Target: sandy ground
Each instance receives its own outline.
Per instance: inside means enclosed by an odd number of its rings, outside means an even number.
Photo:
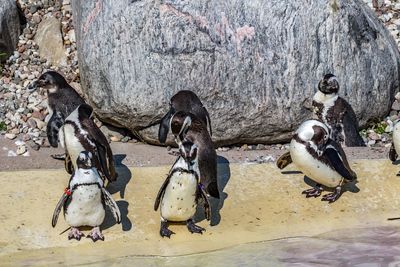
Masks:
[[[142,167],[127,167],[122,165],[118,167],[120,178],[117,183],[109,187],[123,214],[121,225],[116,225],[109,213],[102,227],[106,241],[93,243],[90,239],[68,241],[66,233],[59,234],[68,227],[61,215],[57,227],[52,228],[50,223],[53,210],[68,180],[68,176],[64,170],[33,170],[0,172],[0,203],[0,266],[59,265],[82,265],[107,266],[111,265],[190,266],[274,266],[298,264],[324,265],[339,264],[343,266],[354,266],[353,259],[357,255],[356,264],[370,263],[376,261],[386,264],[397,260],[400,250],[398,230],[400,225],[398,221],[387,221],[387,217],[400,217],[399,204],[400,179],[396,175],[400,167],[386,160],[351,159],[351,166],[358,173],[359,181],[356,185],[349,185],[348,189],[336,203],[329,204],[316,199],[307,199],[300,193],[309,186],[293,164],[282,172],[275,167],[273,163],[257,164],[231,163],[226,162],[218,165],[218,177],[222,197],[220,201],[213,200],[213,216],[211,224],[204,220],[201,209],[196,217],[198,224],[207,229],[203,235],[190,234],[184,225],[173,225],[169,228],[176,233],[169,239],[159,237],[159,213],[152,210],[155,196],[168,171],[170,166]],[[371,258],[371,251],[377,254],[384,251],[385,258]],[[334,257],[344,253],[350,258]]]

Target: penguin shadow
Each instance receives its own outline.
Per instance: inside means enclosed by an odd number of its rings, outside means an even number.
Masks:
[[[224,192],[223,193],[224,189],[228,183],[231,176],[230,168],[230,164],[228,160],[222,156],[218,156],[217,161],[218,165],[217,166],[217,175],[218,187],[220,196],[220,200],[212,197],[209,198],[211,209],[211,216],[210,225],[215,226],[219,224],[221,220],[220,210],[222,209],[226,198],[228,197],[228,194]],[[199,222],[205,219],[205,214],[203,205],[198,205],[196,213],[194,217],[194,222]]]
[[[116,205],[117,204],[121,214],[121,220],[122,230],[125,231],[130,231],[132,227],[132,224],[130,220],[127,215],[128,215],[128,208],[129,204],[127,201],[123,200],[120,200],[116,201]],[[114,226],[116,223],[115,219],[111,211],[107,206],[106,208],[106,212],[104,221],[100,229],[105,230]]]
[[[114,194],[119,192],[121,198],[125,198],[125,192],[127,184],[129,183],[132,177],[132,174],[128,167],[121,162],[126,158],[126,154],[118,154],[114,156],[114,160],[118,176],[116,181],[111,183],[107,184],[106,188],[110,194]],[[132,224],[130,220],[127,215],[128,215],[128,209],[129,203],[124,200],[118,200],[116,202],[121,213],[121,222],[123,231],[128,231],[132,229]],[[116,222],[111,212],[107,206],[105,219],[101,227],[104,230],[114,226]]]
[[[120,192],[120,197],[123,198],[125,197],[125,192],[127,184],[128,184],[132,177],[132,174],[129,168],[121,162],[126,158],[126,154],[116,154],[118,155],[114,155],[114,160],[116,168],[116,170],[118,174],[117,180],[111,183],[108,183],[106,189],[112,194],[119,192]]]
[[[354,181],[348,182],[343,185],[342,188],[341,194],[345,193],[346,192],[356,193],[360,192],[360,189],[355,185],[359,182],[356,180]],[[312,187],[316,186],[316,182],[314,181],[310,178],[306,176],[304,176],[304,182],[311,187]],[[328,191],[333,192],[335,188],[331,188],[323,186],[324,191]]]

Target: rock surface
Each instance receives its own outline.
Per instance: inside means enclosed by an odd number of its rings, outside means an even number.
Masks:
[[[21,28],[17,7],[15,0],[2,0],[0,3],[0,54],[5,53],[9,55],[14,51],[17,43]],[[8,57],[0,56],[0,61],[4,61]]]
[[[65,50],[63,44],[63,40],[61,32],[61,23],[57,18],[53,17],[49,17],[39,23],[38,27],[37,32],[35,36],[35,41],[39,48],[39,53],[41,57],[49,61],[53,65],[66,65],[67,59]]]
[[[72,3],[78,51],[82,88],[102,119],[129,128],[146,141],[155,143],[157,126],[149,127],[155,124],[167,110],[169,98],[179,90],[186,89],[195,91],[209,110],[214,130],[214,140],[220,144],[241,143],[268,143],[288,140],[293,130],[310,115],[302,106],[303,101],[314,94],[318,80],[327,72],[334,72],[339,79],[342,94],[353,106],[362,126],[369,118],[386,116],[394,99],[394,93],[399,87],[399,75],[400,57],[396,43],[369,7],[361,1],[301,1],[245,1],[239,0],[227,2],[211,1],[206,6],[198,1],[146,1],[94,2],[78,0]]]

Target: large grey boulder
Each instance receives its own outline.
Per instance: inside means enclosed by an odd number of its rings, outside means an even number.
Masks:
[[[394,92],[399,89],[400,61],[399,51],[393,39],[368,6],[359,0],[348,1],[344,0],[276,0],[272,1],[256,0],[150,0],[92,1],[76,0],[72,2],[78,46],[79,63],[83,89],[99,116],[104,120],[130,129],[147,141],[156,144],[157,122],[167,110],[169,98],[179,90],[187,89],[195,91],[210,112],[214,134],[213,139],[220,144],[245,143],[269,143],[287,141],[298,124],[312,115],[303,106],[303,102],[317,91],[317,82],[329,71],[338,77],[341,87],[341,95],[351,103],[363,126],[369,118],[386,116],[394,99]]]
[[[17,44],[19,35],[20,35],[21,27],[16,2],[15,0],[1,0],[0,3],[0,55],[1,53],[0,60],[3,61],[8,58],[2,54],[10,55],[15,49]]]

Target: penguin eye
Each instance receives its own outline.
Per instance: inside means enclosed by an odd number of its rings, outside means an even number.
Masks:
[[[328,135],[325,135],[324,138],[324,140],[327,140],[328,139]]]

